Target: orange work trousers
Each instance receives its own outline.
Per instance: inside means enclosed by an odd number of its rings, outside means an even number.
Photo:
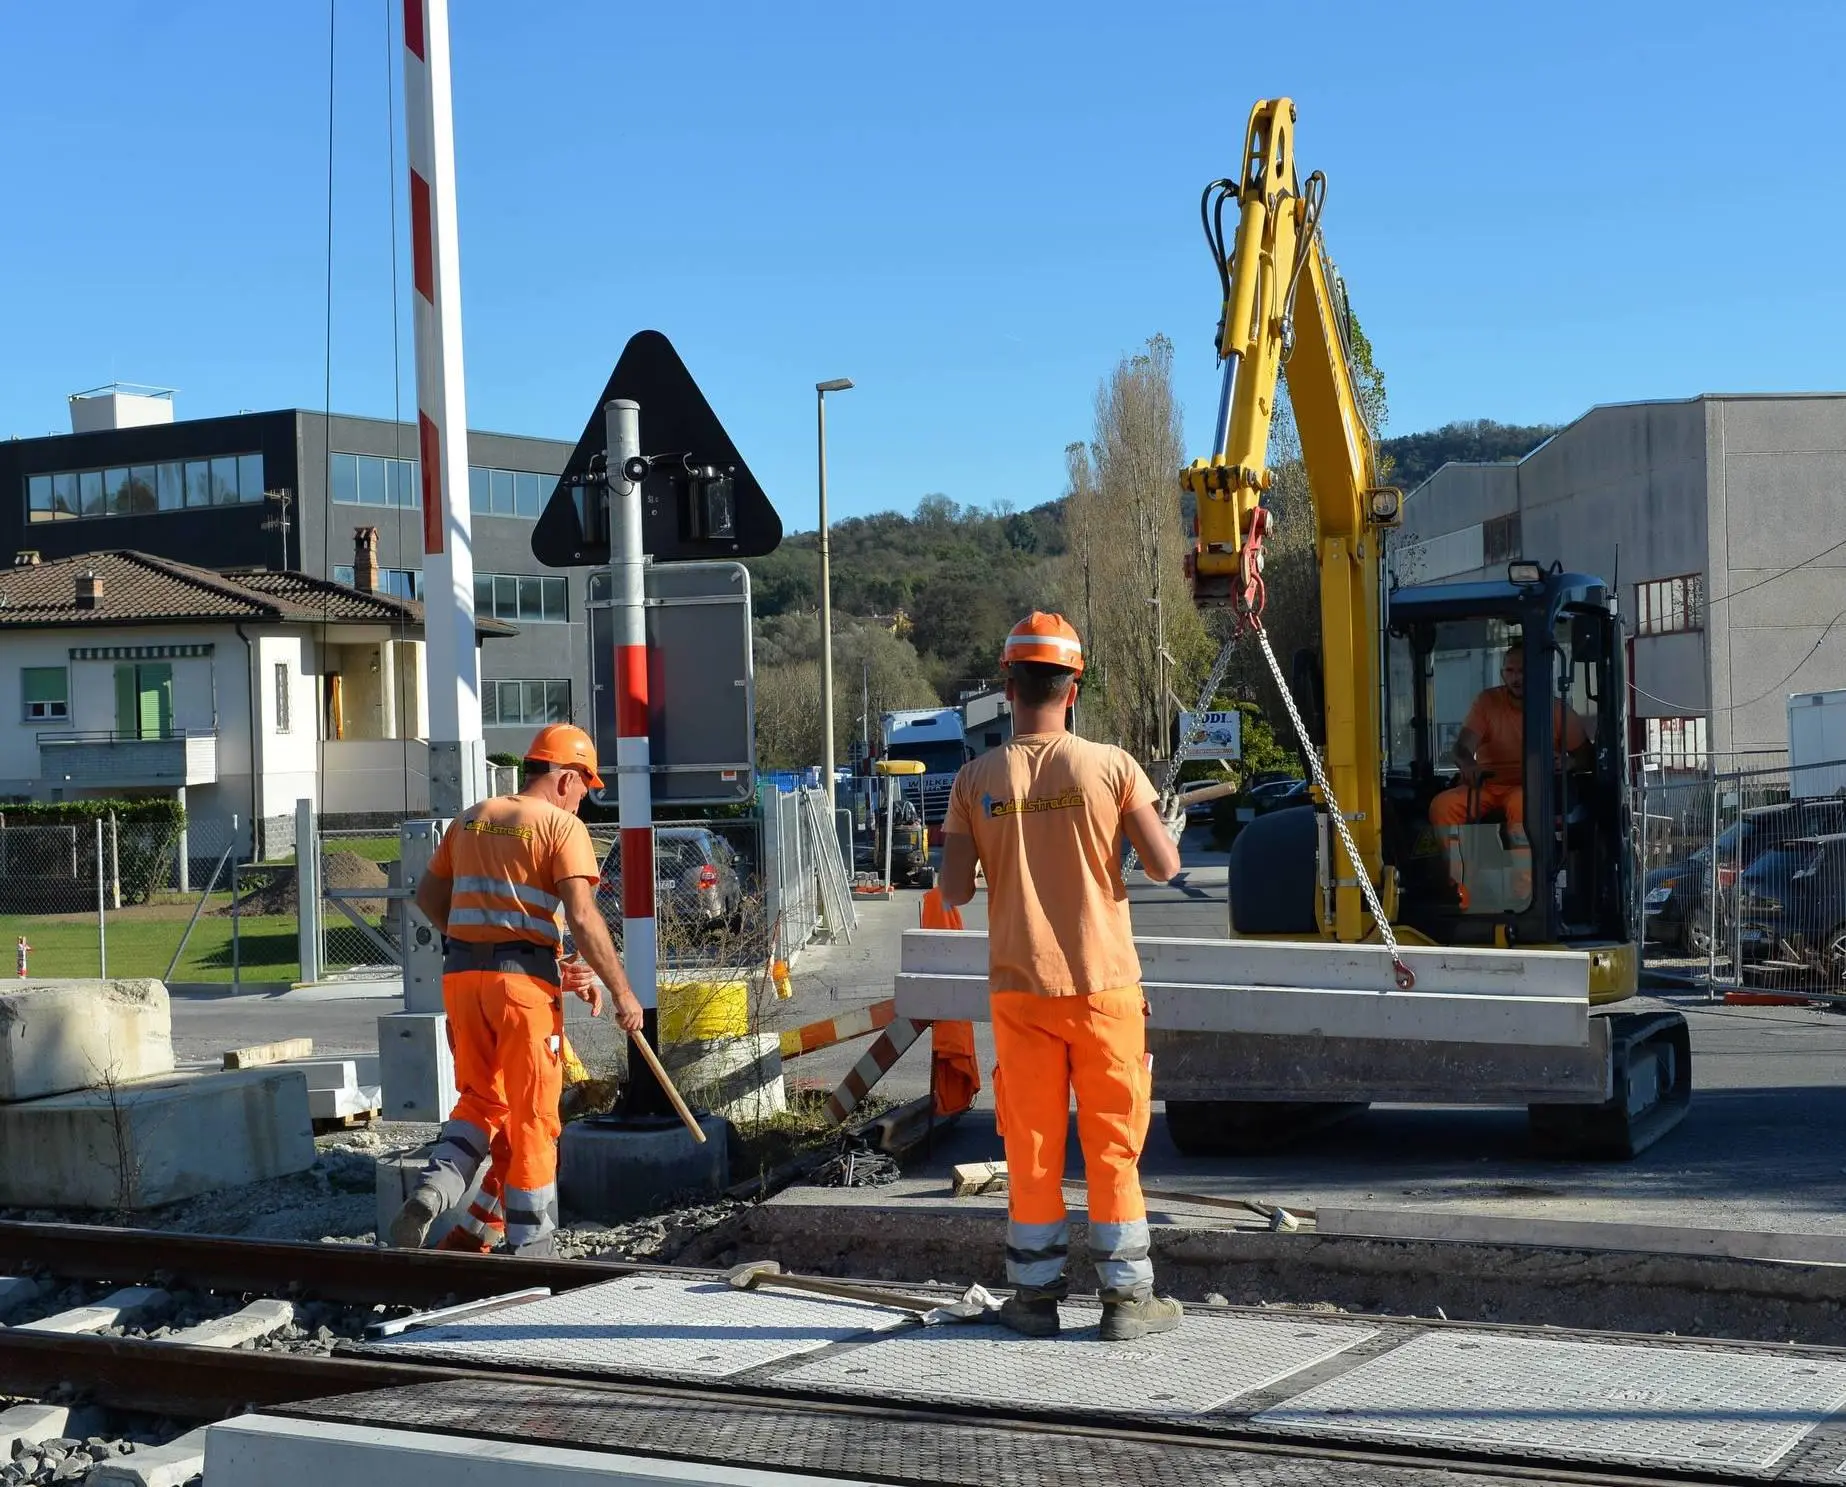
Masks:
[[[1480,786],[1475,816],[1471,819],[1469,809],[1470,790],[1464,784],[1440,792],[1432,801],[1429,812],[1431,824],[1440,828],[1467,825],[1494,810],[1502,810],[1510,831],[1524,832],[1525,806],[1523,784],[1487,781]]]
[[[561,988],[539,977],[495,971],[462,971],[444,975],[443,994],[459,1099],[441,1132],[426,1174],[453,1204],[461,1202],[484,1160],[493,1164],[462,1230],[475,1242],[445,1241],[445,1247],[490,1248],[501,1232],[515,1250],[550,1235],[557,1226],[557,1143],[561,1128],[558,1105],[562,1087],[563,1006]]]
[[[1084,996],[1042,997],[1026,992],[995,992],[990,999],[997,1063],[994,1082],[997,1117],[1007,1159],[1009,1191],[1008,1282],[1027,1292],[1061,1294],[1067,1285],[1068,1223],[1062,1188],[1071,1095],[1076,1094],[1078,1132],[1088,1188],[1089,1246],[1104,1296],[1138,1295],[1153,1285],[1147,1221],[1137,1169],[1151,1113],[1151,1064],[1146,1047],[1146,1005],[1138,985]]]

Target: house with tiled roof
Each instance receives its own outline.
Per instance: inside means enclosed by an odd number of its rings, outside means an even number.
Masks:
[[[290,570],[216,571],[136,551],[105,551],[52,560],[22,550],[0,574],[0,797],[50,800],[175,795],[186,804],[196,854],[237,838],[246,854],[263,848],[266,832],[291,824],[299,799],[328,815],[414,814],[428,811],[427,692],[421,604],[377,590],[376,533],[367,527],[355,534],[355,583],[345,584]],[[477,640],[514,634],[512,627],[486,617],[477,622]]]

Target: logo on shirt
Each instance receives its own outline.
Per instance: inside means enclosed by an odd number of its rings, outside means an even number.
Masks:
[[[463,831],[474,834],[503,836],[515,838],[523,842],[530,842],[533,838],[532,828],[525,826],[512,826],[493,824],[477,819],[465,822],[462,827]]]
[[[1019,815],[1061,810],[1082,810],[1086,802],[1082,791],[1074,788],[1055,795],[1034,796],[1021,799],[998,800],[989,793],[982,796],[982,808],[988,819],[995,820]]]

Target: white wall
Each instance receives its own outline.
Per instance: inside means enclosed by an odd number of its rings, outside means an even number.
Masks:
[[[256,679],[258,703],[260,801],[258,814],[265,817],[292,814],[299,799],[317,800],[318,750],[318,688],[313,670],[315,645],[298,633],[280,632],[257,637]],[[286,663],[289,674],[289,731],[279,732],[275,666]]]

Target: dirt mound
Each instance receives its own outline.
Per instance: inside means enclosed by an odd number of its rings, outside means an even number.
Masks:
[[[236,902],[236,912],[240,915],[297,915],[300,907],[297,870],[293,865],[260,870],[269,875],[269,881],[246,894]],[[346,891],[389,888],[390,881],[383,867],[368,858],[351,852],[338,851],[323,854],[321,865],[321,889]],[[346,899],[346,903],[363,918],[375,919],[385,914],[391,904],[390,899]],[[216,912],[227,915],[233,911],[227,907]]]

